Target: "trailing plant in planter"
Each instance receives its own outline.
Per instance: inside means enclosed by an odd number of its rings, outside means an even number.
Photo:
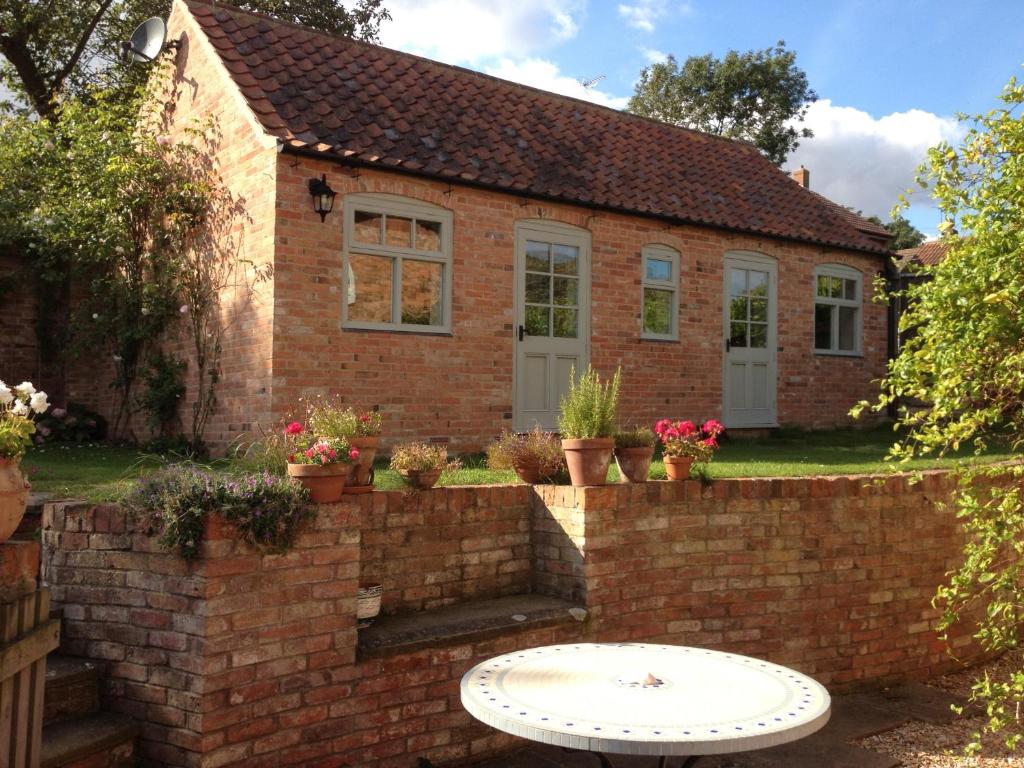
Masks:
[[[487,447],[487,463],[489,468],[497,470],[514,469],[522,481],[529,484],[535,484],[544,481],[551,481],[565,471],[565,462],[559,439],[554,433],[546,432],[538,426],[525,433],[503,432],[501,436]]]
[[[719,448],[718,438],[725,430],[724,425],[713,419],[708,420],[698,428],[692,421],[686,420],[673,422],[667,419],[657,421],[654,430],[662,444],[666,473],[670,480],[683,480],[689,476],[690,468],[695,463],[708,463]]]
[[[610,382],[603,382],[595,370],[589,367],[577,382],[574,369],[570,370],[570,391],[561,399],[560,408],[559,426],[572,486],[604,485],[613,450],[621,374],[621,369],[617,369]]]
[[[615,446],[614,455],[621,476],[625,481],[637,483],[646,481],[653,455],[656,437],[651,427],[644,426],[631,429],[620,431],[615,434]]]
[[[434,486],[443,472],[458,470],[462,463],[457,459],[449,460],[446,446],[416,442],[407,442],[395,446],[392,450],[390,468],[398,472],[414,489],[425,490]]]
[[[20,468],[20,461],[32,443],[32,438],[36,431],[35,418],[49,407],[46,393],[36,391],[31,382],[24,382],[12,388],[0,380],[0,544],[8,540],[19,525],[26,509],[30,487]]]
[[[245,541],[258,549],[274,552],[286,551],[293,544],[303,522],[315,514],[308,502],[308,493],[304,488],[268,472],[232,477],[218,476],[197,465],[176,464],[142,478],[125,500],[126,507],[134,513],[147,517],[163,548],[177,551],[184,559],[191,561],[198,556],[207,519],[211,512],[219,513],[226,520],[234,524]]]

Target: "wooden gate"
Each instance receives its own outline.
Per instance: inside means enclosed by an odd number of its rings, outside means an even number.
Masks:
[[[46,656],[59,645],[59,619],[49,619],[50,596],[48,588],[42,588],[11,603],[0,605],[0,768],[38,768],[40,760]]]

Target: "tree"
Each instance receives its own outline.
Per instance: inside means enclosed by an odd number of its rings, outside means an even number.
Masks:
[[[900,330],[916,329],[889,367],[879,399],[871,407],[878,412],[907,398],[930,404],[926,409],[901,411],[899,419],[908,436],[892,448],[892,458],[902,459],[969,446],[980,453],[994,444],[1018,453],[1024,446],[1024,238],[1024,122],[1021,116],[1024,90],[1013,78],[1000,96],[1005,106],[971,119],[970,129],[959,148],[944,143],[931,149],[918,175],[918,184],[929,188],[946,220],[949,249],[941,264],[923,269],[932,279],[910,286]],[[1019,646],[1024,608],[1024,468],[1017,466],[961,467],[961,483],[954,503],[968,537],[962,563],[938,592],[936,602],[944,610],[941,627],[948,631],[956,622],[978,620],[976,637],[988,650],[999,651]],[[990,718],[984,730],[993,733],[1015,722],[1015,705],[1024,699],[1024,671],[1014,671],[1007,679],[977,681],[973,698],[985,703]],[[1016,732],[1006,740],[1014,746],[1021,736]],[[855,414],[869,405],[861,402]]]
[[[866,219],[884,227],[893,236],[889,247],[894,251],[915,248],[925,241],[925,235],[916,228],[910,221],[900,214],[896,214],[889,222],[883,223],[878,216],[871,216]]]
[[[627,108],[632,113],[719,135],[750,141],[776,165],[781,165],[788,154],[799,145],[799,139],[814,135],[809,128],[798,128],[793,124],[803,121],[809,105],[818,98],[810,88],[806,74],[795,65],[796,54],[786,49],[782,40],[775,47],[741,53],[731,49],[722,60],[709,55],[689,57],[680,68],[674,56],[643,69]]]
[[[6,59],[0,62],[0,83],[6,86],[39,116],[50,119],[62,97],[68,93],[82,94],[90,87],[102,82],[107,89],[124,80],[128,88],[137,85],[146,69],[118,66],[120,43],[128,37],[136,24],[151,16],[168,17],[171,0],[0,0],[0,54]],[[358,0],[350,11],[334,0],[239,0],[234,5],[333,33],[375,41],[381,23],[391,17],[380,0]]]

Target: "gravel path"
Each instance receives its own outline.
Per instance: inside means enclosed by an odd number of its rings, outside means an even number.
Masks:
[[[980,757],[964,757],[963,749],[985,722],[984,717],[965,715],[946,725],[936,725],[915,721],[897,729],[856,742],[861,746],[885,753],[901,761],[906,768],[1024,768],[1024,748],[1019,748],[1015,753],[1007,750],[1001,737],[989,737],[983,741],[983,750]],[[1015,651],[983,666],[947,675],[928,684],[968,699],[973,681],[986,670],[992,677],[1003,677],[1008,670],[1019,669],[1024,665],[1024,651]]]

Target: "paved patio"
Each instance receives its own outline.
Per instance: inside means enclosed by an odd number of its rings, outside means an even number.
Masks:
[[[900,762],[880,753],[853,745],[849,742],[896,728],[909,721],[916,720],[939,724],[948,723],[955,717],[949,706],[965,702],[938,689],[917,683],[875,692],[834,697],[831,720],[825,728],[810,737],[773,748],[730,755],[705,757],[698,762],[698,768],[895,768]],[[588,753],[570,752],[551,746],[528,746],[512,754],[474,764],[474,768],[598,768],[598,760]],[[657,758],[611,756],[616,768],[652,768],[657,765]],[[669,760],[670,768],[681,765],[683,757]]]

